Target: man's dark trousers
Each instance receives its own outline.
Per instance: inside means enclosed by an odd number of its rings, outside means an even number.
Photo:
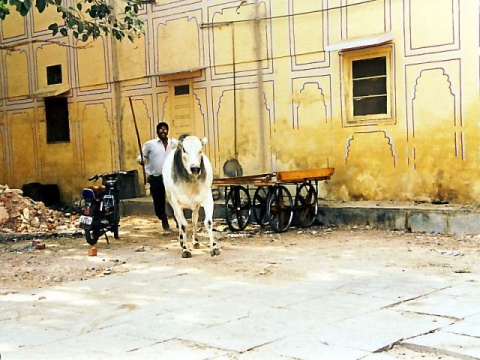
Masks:
[[[165,189],[163,181],[163,177],[161,176],[149,176],[150,190],[154,205],[154,210],[157,217],[161,220],[167,219],[165,208],[166,208],[165,204],[166,200],[165,195]]]

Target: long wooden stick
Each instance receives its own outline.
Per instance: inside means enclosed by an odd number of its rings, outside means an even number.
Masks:
[[[148,184],[147,183],[145,168],[141,142],[135,114],[133,105],[131,97],[129,97],[129,100],[132,113],[137,139],[139,149],[142,162],[143,177],[144,181],[144,185]]]

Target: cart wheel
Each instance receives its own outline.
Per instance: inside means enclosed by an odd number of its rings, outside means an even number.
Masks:
[[[256,189],[254,194],[253,203],[253,215],[255,220],[259,225],[263,227],[269,224],[269,219],[267,215],[267,203],[269,192],[269,188],[261,186]]]
[[[299,186],[296,193],[295,200],[295,224],[301,227],[307,227],[311,226],[314,222],[317,216],[318,212],[317,191],[313,185],[309,183],[306,183]]]
[[[251,203],[250,196],[247,190],[242,186],[232,186],[226,197],[225,202],[225,214],[226,220],[230,230],[235,231],[240,231],[245,229],[249,222],[252,214]]]
[[[276,185],[268,198],[267,203],[267,215],[270,220],[269,223],[273,230],[278,233],[286,231],[289,227],[292,221],[293,215],[293,203],[291,195],[289,191],[285,186],[281,185]]]

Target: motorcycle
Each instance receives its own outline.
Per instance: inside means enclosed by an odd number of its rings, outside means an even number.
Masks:
[[[80,210],[79,227],[83,229],[87,243],[93,246],[97,243],[99,238],[104,234],[108,245],[109,243],[107,232],[112,232],[115,239],[119,239],[119,224],[120,220],[119,201],[119,192],[117,184],[118,176],[124,174],[128,174],[124,171],[120,171],[112,174],[96,174],[88,178],[89,181],[95,181],[102,179],[102,185],[90,185],[82,190],[82,197],[80,201]]]

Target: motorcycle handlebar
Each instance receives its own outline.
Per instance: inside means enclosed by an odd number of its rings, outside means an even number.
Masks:
[[[97,180],[104,175],[100,174],[96,174],[92,176],[87,179],[87,180],[92,181]]]
[[[108,176],[117,175],[117,176],[121,174],[122,175],[126,175],[127,173],[127,171],[125,171],[121,170],[110,174],[106,173],[100,173],[93,175],[86,180],[93,181],[95,181],[101,178],[103,179],[103,178]]]

